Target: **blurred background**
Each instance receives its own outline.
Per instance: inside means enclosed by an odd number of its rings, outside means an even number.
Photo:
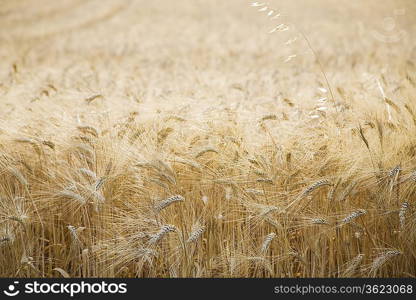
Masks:
[[[154,0],[150,1],[134,0],[1,0],[0,11],[0,91],[2,109],[0,113],[6,116],[30,106],[32,111],[34,105],[42,108],[42,99],[52,96],[60,105],[57,110],[70,103],[65,109],[76,110],[80,101],[97,94],[111,98],[110,102],[130,101],[129,106],[150,103],[144,109],[156,111],[178,101],[185,104],[189,101],[234,101],[242,99],[255,101],[280,95],[289,96],[305,102],[313,96],[316,86],[326,85],[317,64],[318,58],[333,85],[348,83],[352,90],[355,84],[373,85],[372,76],[388,73],[402,72],[405,61],[415,62],[416,2],[412,0],[342,0],[338,1],[322,0],[270,1],[262,7],[251,7],[249,1],[231,0]],[[271,34],[269,32],[281,23],[290,25],[290,30]],[[279,17],[272,19],[265,14],[271,10]],[[20,120],[25,116],[19,113],[14,117]],[[299,32],[309,39],[309,46]],[[267,11],[257,11],[267,6]]]

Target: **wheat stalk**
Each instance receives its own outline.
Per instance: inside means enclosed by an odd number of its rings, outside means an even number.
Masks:
[[[157,233],[150,236],[149,244],[156,244],[165,236],[169,233],[171,232],[175,232],[177,230],[175,226],[168,224],[164,224]]]
[[[86,176],[92,178],[90,179],[96,180],[97,176],[96,176],[95,172],[92,171],[88,169],[84,168],[80,168],[79,171],[81,173]]]
[[[68,190],[64,190],[56,194],[60,197],[61,197],[69,199],[74,200],[83,205],[84,205],[88,202],[79,194],[74,192],[75,191]]]
[[[261,247],[261,253],[266,254],[270,246],[271,243],[276,236],[276,234],[274,233],[270,233],[265,237]]]
[[[341,220],[341,224],[347,224],[351,222],[357,218],[367,213],[367,211],[363,209],[359,209],[359,210],[353,212],[349,215],[343,219]]]
[[[98,137],[99,135],[98,130],[95,128],[91,126],[78,126],[77,129],[82,132],[85,133],[93,135],[94,137]]]
[[[375,275],[377,271],[391,259],[402,254],[402,252],[397,250],[392,250],[384,253],[377,257],[372,263],[370,267],[370,274]]]
[[[196,162],[191,160],[178,157],[176,157],[174,161],[174,162],[184,164],[192,167],[198,170],[201,170],[202,168],[200,164]]]
[[[316,182],[310,186],[305,189],[302,193],[299,198],[303,198],[319,188],[324,186],[328,186],[332,185],[330,181],[325,179],[324,179]]]
[[[218,151],[215,149],[210,147],[205,149],[204,149],[199,152],[195,155],[195,158],[198,158],[202,156],[207,153],[214,153],[218,154]]]
[[[109,179],[106,176],[102,176],[104,177],[101,177],[97,180],[96,181],[94,185],[95,192],[96,191],[98,191],[103,187],[104,183]]]
[[[21,185],[26,186],[29,184],[27,180],[23,174],[16,168],[12,167],[8,167],[7,169],[10,174],[14,176]]]
[[[347,266],[345,270],[343,271],[342,276],[345,277],[350,277],[354,275],[357,270],[359,266],[362,262],[364,257],[364,254],[358,254],[356,257],[349,262],[348,261]]]
[[[78,236],[77,230],[74,226],[70,225],[67,226],[67,227],[70,233],[71,239],[72,239],[72,243],[77,245],[81,244],[81,242]]]
[[[204,232],[206,229],[207,228],[203,225],[198,225],[196,226],[195,226],[186,242],[189,243],[196,242]]]
[[[350,183],[343,192],[339,198],[338,201],[341,202],[345,201],[345,200],[347,197],[354,189],[357,184],[358,183],[354,181]]]
[[[174,195],[176,196],[172,196],[166,199],[161,201],[154,206],[156,207],[154,207],[157,212],[159,212],[174,203],[178,202],[182,202],[186,199],[183,196],[179,195]]]
[[[409,206],[408,202],[403,202],[399,211],[399,214],[400,228],[403,229],[405,225],[406,219],[406,213],[409,207]]]
[[[137,250],[137,255],[144,261],[150,264],[152,264],[152,260],[158,256],[158,252],[156,250],[149,248],[141,248]]]
[[[311,223],[317,225],[329,225],[329,222],[326,220],[322,218],[315,218],[311,220]]]
[[[401,170],[401,167],[399,166],[397,166],[395,167],[388,172],[388,176],[393,179],[395,180],[395,179],[399,174]]]
[[[264,195],[264,191],[263,190],[253,189],[246,189],[245,192],[249,194],[258,195]]]

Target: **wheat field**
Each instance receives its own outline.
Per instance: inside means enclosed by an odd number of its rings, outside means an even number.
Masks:
[[[271,0],[267,3],[232,0],[100,0],[1,0],[0,9],[0,277],[416,277],[416,3],[411,0],[338,0]]]

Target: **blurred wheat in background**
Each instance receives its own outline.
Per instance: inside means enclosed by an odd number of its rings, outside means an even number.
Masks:
[[[393,1],[272,0],[268,3],[225,0],[120,0],[1,0],[0,9],[0,275],[4,277],[384,277],[416,277],[416,4],[413,0]]]

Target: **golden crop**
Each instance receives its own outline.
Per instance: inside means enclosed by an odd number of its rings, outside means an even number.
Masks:
[[[2,0],[0,6],[0,277],[392,277],[416,277],[416,42],[416,1],[279,0],[252,4],[238,0],[59,0]]]

